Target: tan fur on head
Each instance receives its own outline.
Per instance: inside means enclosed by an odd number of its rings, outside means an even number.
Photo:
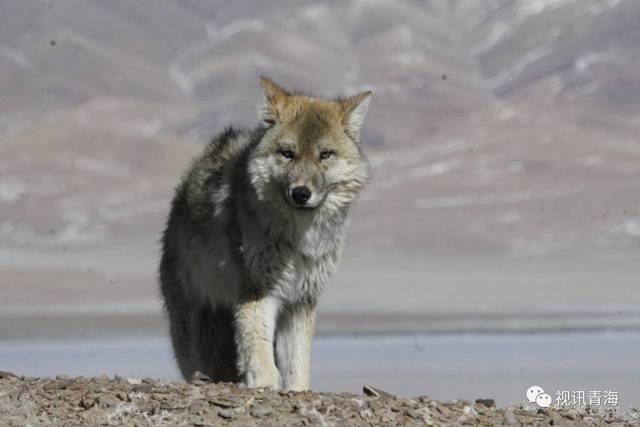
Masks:
[[[266,124],[273,124],[281,118],[285,103],[286,103],[290,95],[289,93],[280,87],[270,79],[262,75],[260,78],[265,98],[264,106],[262,107],[261,118]]]
[[[349,98],[332,100],[287,91],[266,77],[260,77],[265,97],[265,104],[262,110],[262,119],[270,126],[253,153],[249,165],[251,181],[260,201],[271,200],[274,206],[282,207],[284,213],[299,216],[300,211],[292,210],[297,207],[292,197],[293,189],[301,186],[311,192],[305,208],[316,208],[328,214],[332,212],[341,214],[343,207],[351,203],[367,180],[367,169],[362,157],[360,142],[360,131],[372,92],[364,92]]]
[[[261,84],[265,97],[265,101],[261,111],[261,119],[270,126],[278,122],[284,123],[293,121],[310,110],[331,125],[342,126],[349,136],[359,142],[360,133],[372,94],[371,91],[362,92],[350,98],[334,100],[328,100],[323,98],[307,96],[289,92],[278,85],[272,80],[265,76],[260,76]]]
[[[372,95],[372,91],[366,91],[344,100],[340,100],[339,103],[342,108],[342,116],[343,124],[348,133],[358,142],[360,138],[360,131],[364,122],[364,118],[368,108],[370,99]]]

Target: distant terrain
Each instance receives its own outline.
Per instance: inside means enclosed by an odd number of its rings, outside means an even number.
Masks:
[[[424,324],[429,315],[467,315],[471,325],[496,312],[500,319],[528,311],[578,311],[591,320],[594,314],[615,318],[601,324],[637,326],[640,231],[640,24],[640,3],[632,0],[524,0],[296,2],[188,1],[85,2],[8,0],[0,3],[0,299],[5,316],[66,313],[159,313],[154,287],[159,237],[173,189],[187,163],[217,131],[230,124],[254,127],[260,94],[257,76],[267,74],[284,86],[330,96],[373,90],[374,96],[364,133],[373,179],[354,211],[347,257],[322,307],[338,323],[345,312],[361,315],[414,315],[413,324]],[[0,326],[0,338],[12,335]]]

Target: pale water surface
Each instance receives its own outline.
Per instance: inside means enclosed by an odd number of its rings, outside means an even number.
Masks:
[[[618,391],[621,407],[640,406],[640,332],[627,332],[551,333],[523,334],[484,334],[365,336],[321,336],[316,338],[313,351],[313,388],[319,390],[360,392],[362,384],[370,384],[394,393],[413,396],[426,395],[439,399],[493,397],[501,405],[523,401],[525,390],[532,385],[541,385],[553,398],[558,390],[577,391]],[[0,369],[31,376],[82,375],[116,374],[128,377],[178,378],[168,340],[159,338],[93,340],[91,341],[6,341],[0,344]]]

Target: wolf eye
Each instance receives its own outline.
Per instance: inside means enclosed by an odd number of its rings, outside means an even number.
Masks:
[[[286,149],[279,149],[278,152],[285,158],[289,159],[293,159],[294,158],[294,154],[292,150]]]
[[[335,155],[335,152],[333,151],[324,151],[320,153],[320,158],[321,160],[325,160],[329,159]]]

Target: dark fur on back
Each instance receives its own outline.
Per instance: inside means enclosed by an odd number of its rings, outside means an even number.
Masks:
[[[229,127],[211,141],[205,149],[203,155],[195,159],[176,191],[168,221],[162,240],[163,253],[160,266],[161,291],[170,322],[170,334],[183,378],[191,378],[197,369],[215,381],[239,382],[240,378],[237,369],[237,353],[228,349],[235,349],[233,316],[227,307],[213,307],[206,301],[188,292],[189,288],[179,283],[177,259],[177,230],[187,223],[192,231],[208,235],[212,213],[215,207],[207,189],[218,187],[226,174],[246,173],[247,156],[252,145],[256,144],[264,132],[262,127],[250,132]],[[240,134],[249,136],[247,145],[229,151],[229,146]],[[227,215],[228,230],[237,229],[237,224],[233,224],[235,215]],[[231,191],[247,191],[244,181]],[[238,236],[232,236],[231,248],[237,247]],[[233,212],[236,208],[229,199],[228,209]]]

